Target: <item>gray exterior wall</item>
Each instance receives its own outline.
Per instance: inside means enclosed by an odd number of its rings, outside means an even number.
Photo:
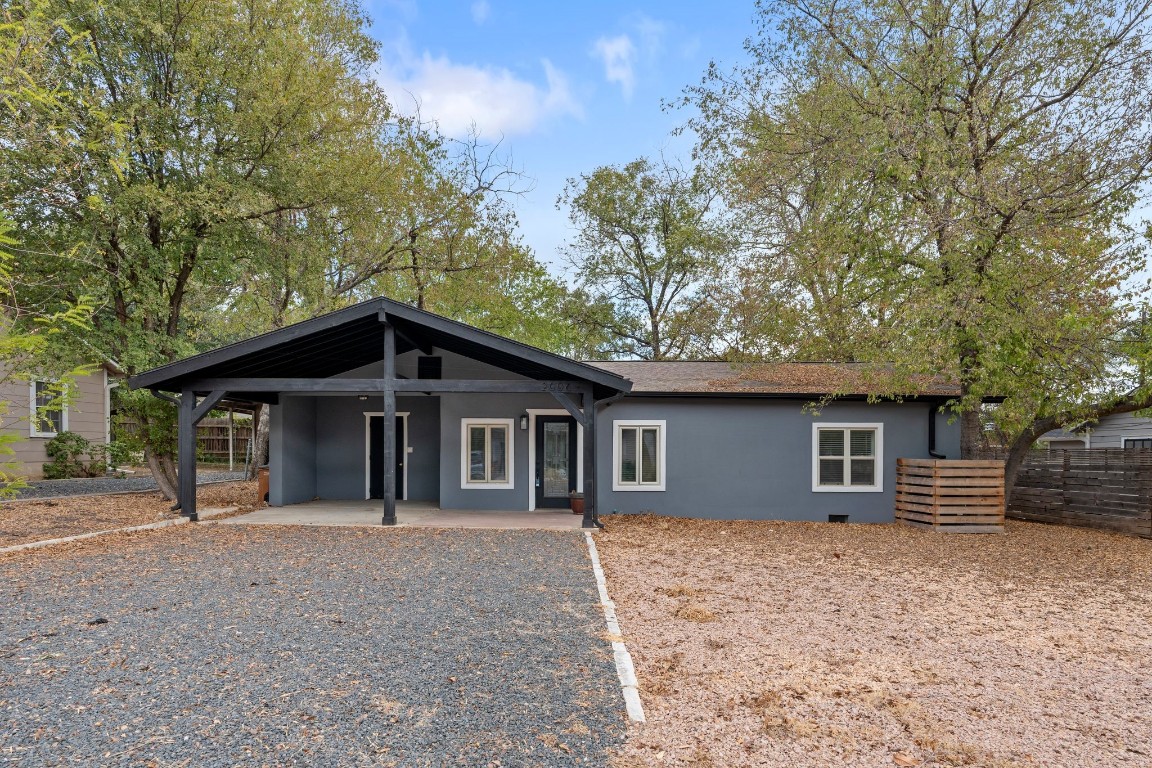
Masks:
[[[848,515],[851,522],[889,522],[893,520],[896,458],[928,458],[928,423],[930,406],[924,403],[880,404],[833,402],[816,415],[803,411],[806,401],[741,398],[647,398],[629,396],[600,410],[597,421],[597,507],[602,514],[651,512],[664,515],[734,519],[827,520],[830,514]],[[407,499],[437,502],[445,509],[527,510],[534,491],[534,467],[529,465],[529,431],[519,429],[518,418],[529,409],[559,409],[558,401],[543,394],[476,394],[406,395],[397,397],[397,412],[409,412]],[[328,499],[361,499],[365,498],[366,442],[364,413],[382,411],[382,398],[281,396],[281,404],[272,408],[270,504],[296,503],[318,497]],[[812,426],[814,422],[883,423],[882,492],[812,492]],[[612,491],[614,421],[622,419],[656,419],[666,421],[666,491]],[[466,418],[513,419],[512,489],[461,488],[461,421]],[[444,358],[444,378],[515,378],[514,374],[437,350]],[[936,451],[954,459],[959,456],[959,424],[937,413]],[[398,358],[398,371],[414,378],[416,353]],[[374,377],[374,365],[344,375]]]
[[[440,506],[446,509],[471,509],[526,510],[529,506],[530,494],[534,493],[534,470],[528,463],[529,431],[519,429],[518,418],[528,409],[557,409],[561,407],[552,396],[545,394],[454,394],[441,396],[441,447]],[[512,463],[514,487],[509,489],[462,488],[461,477],[461,426],[463,418],[490,418],[513,419],[513,456]]]
[[[316,401],[321,398],[293,396],[281,396],[279,405],[271,407],[269,426],[269,503],[274,506],[304,502],[316,498],[316,460],[317,456],[316,427]]]
[[[1152,419],[1127,413],[1104,417],[1095,425],[1086,430],[1088,434],[1089,448],[1124,448],[1124,439],[1145,439],[1152,438]]]
[[[597,425],[598,507],[601,514],[650,512],[663,515],[723,519],[764,519],[826,521],[830,514],[849,514],[849,522],[890,522],[894,519],[896,458],[928,458],[928,406],[924,404],[897,404],[831,403],[818,415],[804,412],[802,401],[738,399],[673,399],[636,397],[622,400],[600,411]],[[812,426],[814,422],[860,422],[883,423],[883,492],[813,492],[812,487]],[[615,419],[650,419],[666,421],[666,491],[612,491],[612,448]],[[958,456],[959,424],[950,424],[937,422],[937,451]]]

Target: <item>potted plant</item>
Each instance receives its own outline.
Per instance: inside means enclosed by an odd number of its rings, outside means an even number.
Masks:
[[[570,503],[570,507],[573,514],[582,515],[584,514],[584,494],[577,491],[571,491],[569,495]]]

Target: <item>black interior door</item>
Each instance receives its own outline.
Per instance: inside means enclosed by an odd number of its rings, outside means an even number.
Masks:
[[[369,422],[369,499],[383,499],[384,454],[383,450],[384,428],[383,416],[371,416]],[[406,459],[404,425],[404,418],[397,416],[395,434],[396,445],[395,449],[396,469],[396,500],[404,499],[404,463]]]
[[[568,494],[576,489],[578,460],[577,451],[577,432],[575,419],[567,416],[541,416],[536,418],[535,447],[536,465],[535,470],[536,508],[567,508],[570,504]]]

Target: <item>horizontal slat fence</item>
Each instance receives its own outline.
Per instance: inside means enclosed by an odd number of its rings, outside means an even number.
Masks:
[[[1014,518],[1109,530],[1152,537],[1152,449],[1075,449],[1031,452],[1023,462],[1014,484],[1009,516]]]
[[[977,460],[906,459],[900,457],[897,461],[896,496],[896,518],[908,524],[940,531],[960,533],[985,533],[1002,531],[1004,520],[1004,465],[1003,461]]]

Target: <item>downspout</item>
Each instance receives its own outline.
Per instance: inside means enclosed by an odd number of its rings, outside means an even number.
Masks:
[[[178,408],[180,407],[180,400],[173,396],[155,389],[150,389],[151,394],[155,397],[173,404]],[[170,507],[170,511],[176,511],[181,509],[181,500],[178,498],[175,504]]]
[[[931,458],[940,459],[946,459],[946,455],[936,452],[936,417],[939,410],[939,402],[933,402],[928,409],[928,453]]]

